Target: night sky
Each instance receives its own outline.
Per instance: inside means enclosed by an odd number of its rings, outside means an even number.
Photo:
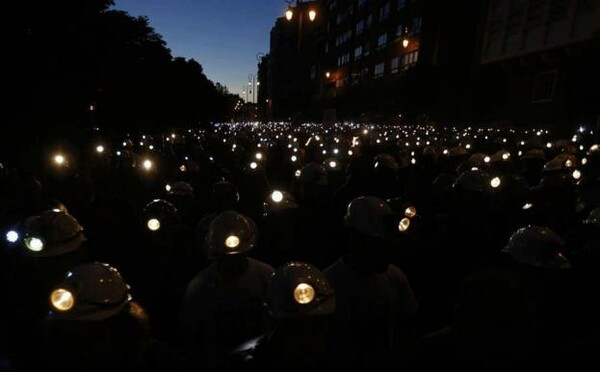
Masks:
[[[163,37],[174,56],[193,58],[203,66],[205,74],[214,82],[219,82],[225,85],[232,93],[241,94],[242,84],[247,83],[249,74],[256,74],[257,70],[256,54],[268,52],[270,31],[277,17],[283,16],[287,3],[283,0],[115,0],[115,8],[127,11],[133,16],[149,16],[151,26]]]

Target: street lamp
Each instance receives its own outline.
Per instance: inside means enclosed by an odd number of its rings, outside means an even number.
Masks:
[[[302,1],[300,0],[296,0],[296,4],[294,8],[290,5],[295,1],[293,0],[285,0],[288,5],[287,10],[286,8],[285,16],[288,21],[291,21],[293,17],[294,13],[294,9],[299,9],[298,4],[302,3]],[[310,9],[308,13],[309,19],[311,22],[315,20],[317,15],[317,13],[315,9]],[[300,18],[299,18],[301,21],[302,14],[300,14]]]

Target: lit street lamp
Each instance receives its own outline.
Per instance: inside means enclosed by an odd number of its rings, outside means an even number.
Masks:
[[[298,12],[298,50],[302,49],[301,48],[302,31],[303,23],[304,18],[306,9],[308,9],[308,18],[310,22],[314,22],[317,16],[317,12],[315,8],[312,7],[300,6],[300,4],[311,3],[315,3],[315,1],[289,0],[285,0],[288,5],[287,10],[286,8],[285,16],[288,21],[292,20],[295,12]],[[290,5],[295,2],[295,6],[293,7]]]

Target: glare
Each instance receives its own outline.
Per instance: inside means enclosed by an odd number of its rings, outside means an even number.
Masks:
[[[336,168],[337,164],[335,161],[331,161],[330,160],[329,165],[331,168]]]
[[[96,151],[99,153],[103,153],[104,151],[104,147],[102,145],[98,145],[96,148]]]
[[[565,167],[567,167],[568,168],[573,166],[573,164],[572,160],[569,159],[565,161]]]
[[[291,161],[293,162],[297,161],[297,156],[293,155],[292,157],[291,155]]]
[[[153,231],[157,231],[160,229],[160,225],[161,225],[159,220],[155,218],[154,218],[147,220],[147,226],[149,230]]]
[[[533,205],[534,204],[529,203],[525,203],[522,208],[524,210],[529,210]]]
[[[6,240],[11,243],[15,243],[19,238],[19,235],[17,231],[11,230],[6,233]]]
[[[501,185],[501,181],[499,177],[495,177],[491,180],[490,184],[492,188],[497,188]]]
[[[259,152],[255,154],[255,158],[258,160],[261,160],[263,157],[262,153]]]
[[[235,235],[231,235],[227,237],[225,241],[225,246],[229,248],[234,248],[238,247],[240,243],[240,239],[236,236]]]
[[[168,192],[170,192],[172,188],[170,184],[166,184],[165,186],[165,190]]]
[[[574,170],[572,174],[572,176],[575,180],[579,180],[580,179],[582,174],[581,173],[579,170]]]
[[[399,221],[398,230],[401,232],[405,232],[409,229],[410,225],[411,224],[410,219],[405,217],[406,218],[402,218],[400,222]]]
[[[185,165],[181,165],[179,168],[181,172],[185,172],[187,171],[187,167]]]
[[[50,296],[50,300],[52,305],[56,310],[61,311],[67,311],[73,308],[75,302],[73,294],[69,291],[65,289],[60,288],[53,291]]]
[[[311,9],[309,12],[309,17],[310,21],[314,21],[316,17],[316,11]]]
[[[313,287],[309,284],[305,283],[300,283],[295,288],[293,293],[295,301],[300,304],[307,304],[311,303],[314,299],[315,295],[315,291]]]
[[[277,190],[276,190],[271,194],[271,198],[274,202],[278,203],[282,201],[283,201],[284,196],[282,192]]]
[[[505,153],[502,155],[502,159],[504,160],[508,160],[510,156],[510,153]]]
[[[488,163],[492,160],[491,159],[489,156],[485,156],[484,158],[484,162],[487,163]]]
[[[255,162],[251,162],[250,164],[250,168],[252,169],[256,169],[258,166],[259,165]]]

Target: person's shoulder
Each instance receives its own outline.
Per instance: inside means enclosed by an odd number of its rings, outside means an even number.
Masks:
[[[249,263],[249,265],[259,272],[270,277],[273,272],[274,272],[274,268],[270,265],[266,263],[253,258],[248,257]]]
[[[263,335],[262,336],[248,340],[231,351],[227,357],[226,366],[226,371],[251,371],[260,364],[260,350],[265,341],[266,337],[267,336]]]

